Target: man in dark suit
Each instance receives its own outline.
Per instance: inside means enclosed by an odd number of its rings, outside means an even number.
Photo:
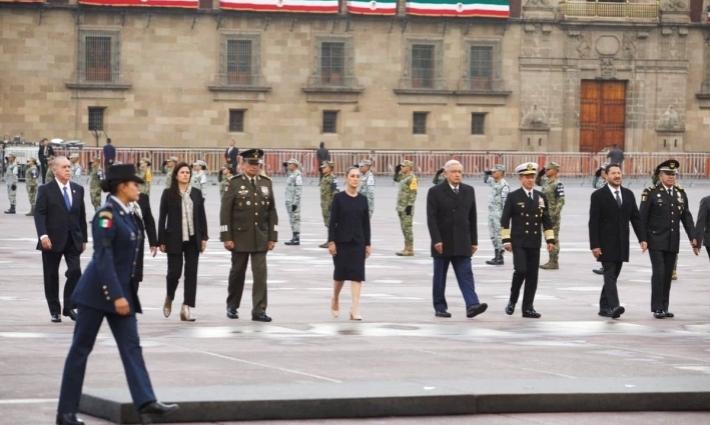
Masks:
[[[454,271],[465,302],[467,318],[472,318],[486,311],[488,305],[480,302],[476,293],[471,263],[471,257],[477,250],[478,239],[477,234],[477,213],[475,195],[473,187],[461,183],[462,173],[462,165],[457,160],[450,160],[445,165],[446,181],[430,188],[427,197],[427,222],[431,240],[431,254],[434,260],[433,285],[433,301],[436,317],[451,317],[445,297],[446,280],[449,264],[453,265]]]
[[[116,150],[112,143],[111,139],[107,137],[106,144],[103,148],[104,164],[104,170],[108,170],[110,166],[114,165],[116,158]]]
[[[222,198],[220,214],[220,238],[227,250],[231,252],[232,265],[229,274],[227,305],[227,318],[237,319],[244,287],[246,270],[251,256],[253,278],[252,295],[253,302],[251,315],[253,321],[269,322],[273,319],[266,314],[267,302],[267,267],[266,258],[268,251],[272,251],[277,241],[277,230],[278,220],[275,204],[272,182],[268,177],[260,174],[260,167],[264,153],[261,149],[250,149],[239,154],[243,157],[243,173],[232,178]]]
[[[232,172],[232,175],[236,175],[238,157],[239,153],[239,149],[235,147],[235,140],[230,140],[229,144],[229,148],[226,149],[225,154],[225,160],[229,165]]]
[[[696,223],[696,236],[697,244],[693,252],[698,255],[701,244],[705,246],[709,256],[710,256],[710,196],[708,196],[701,199],[700,205]]]
[[[501,219],[501,232],[504,249],[513,253],[514,270],[511,287],[510,299],[505,311],[509,315],[513,314],[518,300],[521,287],[525,283],[522,317],[527,318],[540,318],[541,314],[535,311],[533,304],[538,280],[541,238],[544,231],[548,251],[554,250],[554,233],[548,210],[547,200],[543,193],[534,189],[536,175],[538,168],[538,164],[530,162],[519,165],[515,170],[522,185],[520,189],[510,192],[506,200]]]
[[[38,239],[37,249],[42,251],[45,296],[49,307],[52,322],[61,322],[60,313],[76,321],[71,295],[81,275],[80,256],[85,249],[88,240],[83,187],[70,181],[71,175],[71,162],[65,157],[61,156],[54,159],[53,166],[55,180],[39,187],[34,218]],[[67,265],[63,310],[59,300],[59,266],[63,256]]]
[[[48,158],[54,156],[54,151],[47,138],[44,138],[40,144],[38,155],[39,161],[41,166],[41,170],[42,184],[45,184],[48,167]]]
[[[607,174],[607,184],[594,192],[591,196],[589,226],[589,233],[590,247],[594,256],[602,265],[604,280],[600,301],[599,315],[616,319],[625,312],[625,308],[620,305],[617,287],[617,280],[624,262],[629,262],[629,222],[632,225],[643,252],[647,250],[646,234],[633,193],[629,189],[621,187],[622,179],[622,172],[618,164],[611,164],[604,167]]]
[[[682,222],[693,248],[697,247],[696,234],[686,192],[675,182],[679,164],[677,160],[668,160],[655,167],[660,179],[658,184],[644,189],[641,198],[640,213],[646,228],[649,254],[652,266],[652,289],[651,310],[656,319],[671,318],[675,315],[668,311],[672,275],[680,243],[680,223]]]

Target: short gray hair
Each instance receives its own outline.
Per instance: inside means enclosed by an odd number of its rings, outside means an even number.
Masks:
[[[52,169],[59,167],[59,160],[64,160],[68,162],[70,162],[68,158],[65,156],[58,156],[54,158],[52,164]]]
[[[452,160],[447,161],[445,165],[444,166],[445,171],[448,171],[451,166],[454,165],[462,165],[460,162],[454,159],[450,159]]]

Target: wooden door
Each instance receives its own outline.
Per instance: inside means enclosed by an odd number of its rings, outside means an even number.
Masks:
[[[626,81],[609,81],[583,80],[581,86],[580,125],[580,152],[598,152],[605,148],[616,144],[623,150],[625,134],[625,115]]]

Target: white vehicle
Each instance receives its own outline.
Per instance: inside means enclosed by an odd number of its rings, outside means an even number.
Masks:
[[[24,182],[25,178],[25,171],[27,167],[27,161],[31,158],[35,158],[37,161],[38,149],[40,149],[36,146],[28,146],[26,145],[22,146],[6,145],[2,155],[6,158],[10,156],[10,154],[14,154],[16,158],[16,162],[19,167],[19,180]]]

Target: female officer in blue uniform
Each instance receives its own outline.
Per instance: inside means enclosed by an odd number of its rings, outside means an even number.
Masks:
[[[136,172],[134,165],[114,165],[107,170],[105,179],[101,183],[102,191],[111,193],[105,204],[98,209],[92,222],[94,253],[91,261],[80,279],[71,298],[79,307],[72,344],[65,363],[56,421],[56,425],[71,425],[84,424],[76,416],[79,405],[87,361],[104,318],[106,318],[116,341],[124,368],[134,405],[141,415],[162,415],[178,410],[178,405],[166,405],[157,401],[144,362],[138,336],[136,313],[141,312],[136,290],[132,283],[139,247],[143,243],[142,236],[131,212],[127,205],[139,199],[139,185],[143,180],[135,176]]]

